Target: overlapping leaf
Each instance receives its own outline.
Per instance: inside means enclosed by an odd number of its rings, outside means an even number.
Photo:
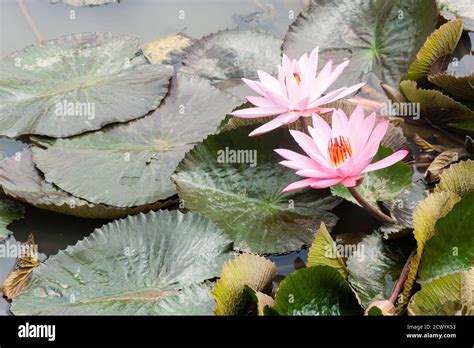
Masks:
[[[0,123],[0,134],[12,137],[24,134],[36,134],[57,137],[69,136],[100,128],[109,123],[123,122],[138,118],[157,108],[167,91],[169,80],[173,73],[172,66],[149,64],[144,57],[136,55],[139,49],[138,39],[124,35],[108,33],[83,33],[65,36],[55,40],[45,41],[9,55],[0,61],[0,112],[2,116]]]
[[[452,192],[456,194],[461,197],[463,197],[470,192],[474,192],[474,160],[467,160],[454,164],[444,171],[440,176],[440,180],[435,189],[436,192],[441,192],[445,191]]]
[[[24,207],[20,204],[10,200],[2,199],[0,201],[0,241],[6,238],[12,232],[7,229],[9,224],[15,220],[22,219],[24,212]]]
[[[153,212],[117,220],[94,231],[92,235],[84,239],[51,257],[33,271],[29,285],[14,299],[11,310],[16,315],[33,314],[80,315],[88,314],[93,315],[188,315],[192,314],[211,315],[215,305],[210,293],[210,285],[205,281],[219,275],[222,264],[231,257],[232,244],[225,234],[208,219],[198,215],[163,211],[157,213]]]

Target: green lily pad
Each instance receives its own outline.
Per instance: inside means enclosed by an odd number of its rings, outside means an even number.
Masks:
[[[23,218],[24,212],[24,207],[20,204],[10,200],[0,199],[0,242],[9,236],[8,235],[12,233],[11,231],[7,229],[8,225],[15,220]]]
[[[325,265],[337,269],[346,280],[348,275],[348,271],[346,266],[338,251],[337,246],[323,222],[321,225],[315,236],[314,240],[309,248],[307,260],[307,266],[310,267],[320,265]]]
[[[469,270],[473,264],[474,258],[474,192],[471,192],[454,205],[451,211],[442,218],[437,221],[434,236],[429,240],[426,243],[421,261],[419,272],[420,282],[425,282],[430,280],[447,274]]]
[[[420,291],[413,296],[408,306],[408,315],[431,315],[442,316],[465,315],[474,315],[474,271],[472,268],[470,271],[451,274],[433,280],[422,287]]]
[[[388,2],[375,0],[370,1],[360,0],[325,0],[323,1],[312,1],[308,10],[302,12],[296,20],[290,27],[284,41],[283,51],[291,57],[296,58],[318,46],[321,50],[320,55],[324,60],[334,56],[336,61],[341,61],[346,58],[352,60],[334,87],[351,84],[360,80],[372,72],[383,82],[397,86],[399,81],[427,37],[436,28],[437,10],[435,0],[417,0],[409,2],[401,0]]]
[[[463,32],[463,24],[461,20],[453,20],[455,21],[450,21],[441,26],[430,35],[418,53],[415,60],[413,61],[408,69],[408,74],[403,77],[403,80],[411,80],[417,82],[421,87],[428,82],[428,75],[433,64],[439,59],[448,55],[452,54]]]
[[[242,127],[231,131],[210,136],[191,151],[187,153],[185,159],[180,163],[172,177],[185,208],[198,212],[210,218],[228,234],[235,243],[236,249],[257,253],[281,253],[300,249],[304,245],[308,245],[312,242],[315,231],[323,220],[332,229],[338,217],[327,211],[339,203],[338,199],[327,195],[323,190],[308,189],[282,194],[282,189],[291,183],[300,179],[294,172],[278,164],[281,159],[273,150],[277,148],[288,148],[299,152],[297,145],[286,129],[279,129],[269,134],[251,138],[247,136],[253,127]]]
[[[139,50],[139,40],[125,35],[108,33],[82,33],[65,36],[55,40],[45,41],[9,55],[0,61],[0,112],[2,116],[0,123],[1,135],[12,137],[24,134],[36,134],[54,137],[64,137],[102,128],[106,124],[129,121],[141,117],[150,111],[156,109],[167,92],[169,80],[175,71],[169,65],[150,65],[143,56],[136,55]]]
[[[434,125],[447,126],[456,130],[474,132],[474,111],[462,103],[458,102],[439,91],[435,90],[427,90],[417,88],[417,82],[407,80],[400,83],[400,90],[411,103],[420,103],[420,112],[422,117]]]
[[[445,191],[452,192],[456,194],[461,197],[463,197],[467,194],[474,191],[474,160],[466,160],[452,165],[441,173],[440,180],[435,189],[436,192],[441,192]]]
[[[280,285],[276,294],[275,301],[275,305],[272,309],[272,312],[282,315],[303,316],[326,315],[357,315],[363,313],[352,290],[341,274],[335,269],[328,266],[316,266],[297,270],[285,278]]]
[[[378,201],[384,202],[389,201],[396,197],[411,183],[412,175],[412,170],[409,166],[402,162],[398,162],[395,164],[386,168],[365,174],[362,184],[357,186],[357,190],[367,201],[376,206]],[[331,187],[331,192],[336,195],[357,204],[357,202],[346,187],[340,184]],[[378,151],[373,160],[375,162],[384,158],[392,154],[394,150],[381,146]]]
[[[215,305],[210,293],[211,287],[206,281],[219,275],[222,264],[232,256],[232,242],[209,220],[199,215],[162,211],[157,213],[153,212],[115,221],[95,230],[93,234],[51,257],[33,271],[29,284],[13,301],[11,311],[17,315],[211,315]]]
[[[454,14],[458,18],[462,18],[465,30],[474,31],[474,9],[472,5],[469,1],[449,0],[437,0],[441,10],[450,12]],[[443,18],[446,14],[442,12]]]
[[[210,133],[215,132],[221,122],[239,103],[232,97],[209,85],[207,81],[201,78],[178,73],[173,80],[167,99],[153,114],[127,124],[109,127],[100,131],[67,139],[60,139],[46,149],[33,147],[34,161],[37,166],[45,175],[45,179],[67,192],[95,204],[106,204],[119,207],[131,207],[156,202],[167,198],[175,194],[176,190],[169,178],[186,152]]]
[[[166,201],[160,201],[153,203],[134,207],[126,208],[117,207],[101,204],[94,204],[77,197],[73,196],[66,192],[45,181],[40,171],[38,171],[34,165],[31,150],[27,148],[13,156],[0,161],[0,187],[7,195],[19,200],[33,205],[38,208],[69,215],[86,218],[103,219],[114,219],[162,208],[178,201],[172,198]]]
[[[254,295],[258,297],[255,292],[269,292],[272,286],[272,282],[277,273],[276,265],[271,261],[261,256],[250,254],[242,254],[232,260],[227,262],[223,267],[220,278],[213,289],[212,294],[217,304],[215,311],[215,315],[245,315],[250,308],[253,302],[246,289],[247,286],[253,291]]]
[[[366,308],[372,303],[376,301],[389,299],[392,293],[393,289],[408,256],[398,246],[384,240],[381,234],[375,232],[363,239],[357,247],[355,252],[347,259],[347,267],[349,274],[348,281],[357,293],[363,307]]]
[[[257,70],[262,70],[275,75],[281,60],[281,40],[270,34],[253,30],[232,29],[217,32],[204,37],[194,43],[190,48],[183,61],[183,69],[188,72],[209,79],[220,88],[227,91],[240,96],[248,95],[249,90],[241,80],[243,78],[257,79]]]

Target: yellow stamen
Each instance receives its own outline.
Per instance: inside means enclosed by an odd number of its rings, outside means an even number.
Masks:
[[[338,138],[333,138],[329,141],[328,148],[329,161],[330,160],[334,167],[338,167],[342,165],[346,160],[348,158],[352,156],[352,150],[348,139],[341,136],[337,137]]]

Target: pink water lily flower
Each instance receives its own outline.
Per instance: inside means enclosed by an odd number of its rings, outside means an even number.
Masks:
[[[308,156],[284,149],[274,150],[286,160],[279,163],[296,171],[296,174],[307,179],[295,182],[286,187],[283,192],[293,191],[306,187],[310,187],[318,189],[326,188],[338,184],[342,184],[349,188],[356,186],[365,173],[388,167],[401,160],[409,153],[405,150],[400,150],[377,162],[371,163],[389,126],[389,122],[382,118],[376,119],[375,112],[365,118],[362,105],[358,105],[349,120],[343,110],[334,110],[332,117],[332,129],[319,115],[313,114],[313,127],[307,127],[310,135],[297,131],[291,130],[291,135]]]
[[[259,82],[246,79],[241,79],[251,88],[261,96],[248,96],[247,100],[257,107],[244,109],[233,112],[232,115],[243,118],[257,118],[271,116],[276,116],[274,119],[251,132],[249,136],[256,136],[272,130],[280,126],[289,124],[302,117],[309,117],[315,112],[321,113],[331,111],[332,109],[322,107],[326,104],[340,99],[351,94],[365,84],[361,83],[348,87],[342,87],[323,96],[324,92],[337,80],[350,61],[345,61],[332,70],[333,59],[330,59],[317,75],[318,61],[318,47],[316,47],[309,56],[305,53],[299,60],[291,60],[283,54],[282,63],[278,67],[278,80],[264,71],[258,71]]]

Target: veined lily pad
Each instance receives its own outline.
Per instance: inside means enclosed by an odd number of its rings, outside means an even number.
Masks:
[[[66,192],[45,181],[41,172],[38,171],[34,165],[31,150],[28,148],[11,157],[0,161],[0,187],[7,195],[35,206],[39,208],[70,215],[87,218],[106,219],[113,219],[148,211],[163,208],[177,200],[160,201],[135,207],[125,208],[115,207],[102,204],[94,204],[77,197],[73,196]]]
[[[0,134],[13,137],[23,134],[36,134],[57,137],[64,137],[102,128],[106,124],[127,121],[138,118],[157,108],[168,90],[168,82],[174,71],[170,65],[150,65],[143,56],[136,55],[140,48],[138,39],[124,35],[108,33],[83,33],[65,36],[55,40],[45,41],[14,53],[1,60],[0,67]]]
[[[435,188],[435,192],[441,192],[445,191],[452,192],[462,197],[469,193],[474,191],[474,160],[467,160],[454,164],[442,172],[440,176],[440,181]]]
[[[444,74],[429,75],[428,78],[430,82],[440,87],[448,93],[458,98],[463,99],[470,101],[474,100],[474,72],[467,76],[455,76]]]
[[[360,80],[372,71],[380,80],[392,85],[397,85],[401,77],[427,37],[434,29],[436,25],[437,11],[435,0],[417,0],[409,2],[401,0],[388,2],[379,0],[366,1],[362,0],[325,0],[323,1],[312,1],[308,10],[301,13],[297,19],[290,27],[284,41],[283,51],[291,57],[297,58],[302,54],[309,51],[316,46],[320,47],[320,56],[326,59],[332,57],[341,62],[346,57],[352,61],[334,87],[350,84]]]
[[[142,49],[143,53],[150,63],[155,64],[168,64],[176,67],[180,65],[187,48],[194,42],[194,40],[179,32],[178,34],[172,35],[156,40],[145,45]]]
[[[401,249],[389,242],[384,241],[381,234],[375,232],[364,238],[361,243],[357,246],[357,251],[347,259],[347,267],[349,274],[348,280],[357,293],[363,307],[367,308],[372,302],[387,299],[391,296],[395,283],[398,278],[406,260],[407,256]]]
[[[270,311],[280,315],[291,315],[295,316],[300,315],[306,316],[315,315],[353,315],[362,314],[362,310],[358,303],[355,295],[349,285],[340,273],[335,269],[328,266],[316,266],[297,270],[285,278],[280,285],[276,294],[275,301],[275,305]]]
[[[210,285],[205,281],[219,275],[222,264],[231,257],[232,244],[225,234],[206,218],[195,214],[184,214],[177,212],[162,211],[157,213],[153,212],[115,221],[98,229],[90,236],[51,257],[34,270],[29,285],[14,299],[11,310],[15,315],[34,314],[51,315],[167,315],[212,314],[215,305],[210,293]]]
[[[7,229],[9,224],[15,220],[21,219],[24,214],[24,207],[20,204],[9,200],[1,199],[0,202],[0,241],[4,240],[12,232]]]
[[[214,311],[215,315],[243,315],[247,313],[252,303],[251,293],[250,295],[244,287],[248,287],[254,292],[268,292],[271,290],[272,282],[276,275],[277,271],[275,264],[266,258],[257,255],[247,254],[242,254],[224,265],[220,278],[213,289],[212,294],[217,304],[216,310]]]
[[[130,207],[151,203],[168,198],[177,192],[169,178],[186,152],[210,133],[215,132],[227,113],[231,112],[239,103],[232,97],[209,85],[207,81],[201,78],[179,73],[174,79],[168,95],[164,103],[151,115],[124,125],[113,126],[97,132],[67,139],[59,139],[51,146],[45,150],[33,147],[34,162],[45,175],[46,180],[53,183],[65,191],[93,203],[100,203],[120,207]]]
[[[323,222],[318,230],[308,252],[307,266],[310,267],[320,265],[325,265],[337,269],[345,279],[348,275],[348,271],[346,266],[338,251],[337,246]]]
[[[322,190],[309,189],[288,193],[281,193],[282,189],[299,178],[291,171],[278,164],[280,160],[274,149],[280,147],[293,149],[299,152],[298,147],[286,129],[279,129],[272,133],[252,138],[247,136],[253,127],[242,127],[231,131],[210,136],[186,155],[185,159],[181,162],[172,178],[176,185],[179,196],[183,201],[186,208],[207,216],[225,231],[235,242],[236,249],[258,253],[281,253],[299,249],[304,245],[308,245],[312,242],[315,231],[323,220],[331,229],[338,217],[327,211],[339,203],[338,199],[329,196]]]
[[[272,74],[276,74],[278,65],[281,59],[281,40],[270,34],[252,30],[231,29],[233,30],[225,30],[206,36],[195,42],[183,60],[184,70],[206,78],[217,84],[218,87],[229,92],[233,92],[239,96],[246,95],[243,91],[238,92],[242,86],[245,86],[241,80],[242,77],[253,79],[257,78],[257,70],[262,70]],[[250,89],[244,88],[245,93]],[[217,83],[224,82],[220,85]]]
[[[474,9],[471,2],[468,0],[438,0],[439,5],[441,10],[446,10],[452,13],[457,17],[460,17],[463,21],[465,29],[472,31],[474,30]]]
[[[441,315],[445,316],[460,315],[474,315],[474,268],[469,271],[456,273],[444,276],[434,280],[424,285],[421,290],[414,295],[409,303],[408,310],[408,315]]]
[[[426,243],[420,265],[419,274],[420,282],[425,282],[446,274],[469,270],[474,262],[474,191],[464,197],[461,201],[454,205],[450,212],[436,223],[434,236],[429,240]]]
[[[406,187],[411,184],[412,174],[412,170],[409,166],[402,162],[399,162],[386,168],[365,174],[362,184],[357,187],[357,189],[362,196],[373,205],[376,206],[378,201],[384,202],[389,201],[396,197]],[[352,202],[358,204],[347,188],[339,184],[338,185],[331,187],[331,192],[336,195]],[[375,162],[384,158],[392,154],[394,150],[381,146],[373,160]]]

